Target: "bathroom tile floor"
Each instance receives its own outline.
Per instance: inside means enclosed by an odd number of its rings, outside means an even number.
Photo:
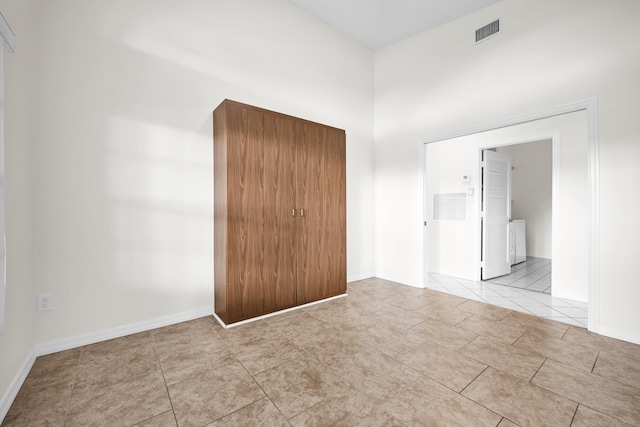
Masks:
[[[590,333],[582,328],[432,289],[418,289],[379,279],[369,279],[348,284],[348,296],[224,330],[211,316],[37,358],[2,426],[409,426],[610,426],[640,425],[640,346]]]
[[[541,292],[551,294],[551,278],[552,262],[550,259],[535,257],[527,257],[525,261],[519,263],[512,266],[510,274],[489,279],[482,282],[501,285],[533,291]]]
[[[550,294],[521,288],[516,288],[506,285],[483,281],[477,282],[433,273],[429,273],[427,288],[463,297],[480,302],[484,302],[516,311],[566,323],[576,326],[587,327],[588,312],[587,303],[573,300],[552,297]]]

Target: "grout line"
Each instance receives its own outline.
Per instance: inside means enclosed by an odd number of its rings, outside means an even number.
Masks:
[[[71,408],[71,404],[73,400],[73,396],[75,391],[75,388],[79,370],[82,353],[84,352],[84,348],[81,348],[75,368],[74,376],[72,385],[72,389],[69,398],[69,400],[65,409],[64,417],[63,420],[64,424],[66,424],[68,415]]]
[[[459,392],[457,393],[460,394],[462,397],[462,393],[472,384],[487,370],[488,370],[490,366],[488,365],[471,381]],[[467,397],[468,399],[473,401],[474,400],[470,399]],[[476,403],[480,404],[481,403],[476,402]],[[486,363],[481,363],[484,364]]]
[[[595,374],[593,371],[594,371],[595,367],[600,356],[600,351],[602,350],[598,350],[598,353],[592,367],[590,371],[590,373]]]
[[[156,345],[156,341],[154,335],[149,330],[150,337],[153,345],[154,353],[160,369],[167,394],[171,407],[171,409],[176,425],[179,425],[176,413],[171,395],[166,379],[164,369],[161,362]],[[160,415],[159,413],[155,416]]]

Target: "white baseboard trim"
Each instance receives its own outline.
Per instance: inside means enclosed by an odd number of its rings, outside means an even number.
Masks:
[[[350,283],[375,277],[374,274],[364,273],[365,274],[361,274],[351,275],[347,277],[347,283]]]
[[[586,303],[588,302],[588,298],[587,296],[582,294],[568,293],[562,293],[554,292],[554,289],[552,285],[551,295],[555,298],[559,298],[576,301]]]
[[[602,335],[621,340],[635,344],[640,344],[640,335],[631,334],[624,332],[611,328],[600,326],[599,333]]]
[[[9,387],[0,401],[0,424],[2,423],[25,380],[35,361],[36,357],[35,352],[32,350],[15,376]]]
[[[34,352],[36,357],[100,342],[133,334],[198,318],[213,314],[213,305],[206,307],[172,315],[165,316],[157,318],[103,330],[39,344],[34,347]]]
[[[255,317],[246,320],[235,322],[230,324],[226,324],[216,313],[213,313],[213,316],[219,323],[224,329],[227,329],[243,325],[249,323],[268,318],[289,312],[301,309],[333,300],[346,297],[349,295],[347,293],[339,295],[312,302],[282,310]]]

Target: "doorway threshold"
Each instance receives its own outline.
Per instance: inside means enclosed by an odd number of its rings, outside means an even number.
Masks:
[[[427,288],[502,307],[528,314],[581,327],[587,327],[587,303],[583,302],[553,297],[549,294],[492,283],[467,280],[433,273],[428,274]]]

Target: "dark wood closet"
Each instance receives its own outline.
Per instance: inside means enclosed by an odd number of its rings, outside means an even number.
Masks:
[[[226,324],[232,323],[346,293],[346,191],[345,134],[342,130],[225,99],[214,111],[214,222],[215,314]]]

